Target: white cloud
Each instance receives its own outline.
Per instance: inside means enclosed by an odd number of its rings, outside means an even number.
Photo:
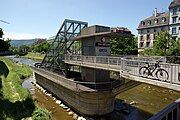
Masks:
[[[47,36],[43,35],[34,34],[28,33],[4,33],[4,37],[3,35],[4,38],[16,39],[20,40],[21,39],[28,39],[41,38],[47,38]]]

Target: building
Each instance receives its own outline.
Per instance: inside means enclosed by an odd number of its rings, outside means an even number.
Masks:
[[[169,32],[172,36],[172,37],[176,38],[180,38],[180,0],[176,0],[172,1],[169,7],[170,19],[169,24],[170,28]]]
[[[150,48],[152,47],[154,42],[155,42],[155,38],[161,30],[162,31],[168,31],[169,29],[169,12],[165,12],[159,13],[158,14],[157,9],[155,9],[152,16],[148,18],[141,21],[139,25],[137,31],[138,29],[138,52],[143,51],[144,48]]]
[[[176,38],[176,39],[180,38],[180,0],[174,0],[170,3],[169,7],[169,11],[168,12],[164,12],[160,13],[157,11],[157,7],[154,11],[152,16],[148,17],[148,18],[141,21],[137,29],[138,31],[138,52],[140,52],[144,50],[146,48],[152,48],[155,41],[156,36],[162,31],[168,31],[172,37]]]

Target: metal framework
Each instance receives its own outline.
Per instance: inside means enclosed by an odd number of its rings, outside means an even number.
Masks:
[[[88,24],[87,22],[83,22],[79,21],[65,19],[65,20],[59,30],[56,36],[44,58],[41,64],[41,67],[48,69],[52,71],[57,71],[63,73],[65,75],[66,75],[68,70],[68,66],[64,63],[64,55],[68,53],[68,54],[72,54],[73,50],[70,50],[74,47],[70,47],[76,42],[69,40],[72,38],[80,35],[82,29],[88,26]]]

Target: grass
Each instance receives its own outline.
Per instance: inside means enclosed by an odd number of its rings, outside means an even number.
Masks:
[[[31,96],[27,89],[23,88],[21,85],[24,79],[31,76],[32,74],[32,72],[30,68],[26,65],[18,64],[15,63],[9,59],[4,57],[0,57],[0,120],[21,120],[19,119],[25,118],[32,117],[33,120],[43,120],[41,119],[47,120],[51,120],[50,115],[48,111],[41,108],[36,108],[35,105],[34,101]]]
[[[36,60],[41,61],[42,61],[45,55],[40,53],[28,52],[28,54],[24,56],[20,56],[23,57]]]
[[[29,93],[28,90],[27,90],[21,86],[22,82],[21,77],[22,79],[22,75],[25,78],[31,76],[32,74],[32,72],[29,67],[25,65],[21,65],[13,63],[12,61],[7,58],[3,57],[0,57],[0,84],[1,82],[0,91],[1,94],[0,99],[0,118],[1,120],[6,119],[22,119],[22,118],[31,116],[35,108],[34,102]]]

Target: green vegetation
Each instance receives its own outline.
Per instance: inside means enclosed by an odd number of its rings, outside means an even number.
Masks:
[[[46,54],[36,53],[32,52],[28,52],[28,54],[24,56],[21,56],[26,58],[42,61],[40,60],[44,60],[43,59],[45,55]]]
[[[8,38],[5,42],[3,39],[3,31],[1,27],[0,30],[0,52],[4,52],[9,50],[10,46],[10,40]]]
[[[170,36],[168,32],[160,32],[158,36],[157,36],[155,40],[156,40],[156,41],[153,46],[153,48],[146,49],[141,53],[140,53],[141,55],[156,56],[180,56],[180,38],[179,40],[175,40]]]
[[[23,81],[21,78],[26,78],[32,75],[32,72],[28,66],[19,64],[16,64],[9,59],[4,57],[0,57],[0,120],[19,120],[23,118],[31,117],[35,108],[34,100],[32,98],[29,93],[27,89],[23,88],[21,85]],[[47,111],[46,111],[43,113],[49,115]],[[41,114],[41,112],[42,111],[37,111],[36,113],[40,112],[39,114]]]
[[[32,120],[50,120],[51,118],[50,113],[48,113],[48,111],[41,108],[39,108],[35,110],[32,115]]]
[[[126,38],[123,37],[119,38],[111,39],[111,54],[114,55],[137,55],[138,53],[137,41],[137,37],[130,37]]]
[[[2,38],[4,33],[3,32],[2,28],[0,28],[0,38]]]
[[[31,50],[34,52],[39,52],[39,53],[43,52],[47,52],[50,46],[50,44],[46,41],[41,41],[43,42],[36,43],[31,46]]]
[[[35,107],[34,103],[28,91],[21,86],[22,80],[20,79],[22,76],[27,77],[29,77],[32,73],[29,67],[28,67],[24,65],[19,65],[15,64],[10,60],[7,58],[1,57],[0,60],[0,70],[2,87],[1,88],[1,94],[2,94],[1,98],[0,111],[3,113],[0,113],[1,115],[1,119],[20,119],[22,118],[31,116],[32,112],[34,111]]]

